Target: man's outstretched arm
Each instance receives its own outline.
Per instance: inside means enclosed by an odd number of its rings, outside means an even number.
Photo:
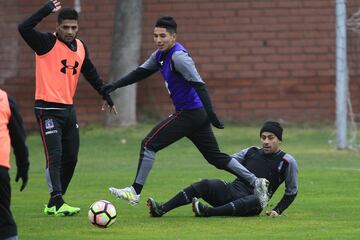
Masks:
[[[46,17],[53,12],[58,11],[61,7],[60,2],[55,0],[49,1],[37,11],[28,18],[18,25],[18,30],[20,34],[27,44],[39,55],[47,53],[55,44],[56,38],[53,34],[49,33],[43,33],[35,30],[36,25],[40,22]]]

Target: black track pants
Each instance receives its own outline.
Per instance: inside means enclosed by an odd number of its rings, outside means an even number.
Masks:
[[[4,239],[9,238],[15,236],[17,236],[17,227],[11,212],[10,208],[11,194],[10,179],[8,171],[8,169],[0,166],[0,239]]]
[[[136,177],[134,182],[143,186],[155,160],[155,153],[160,150],[179,140],[184,137],[186,137],[190,139],[202,154],[206,160],[217,168],[227,170],[227,166],[231,159],[230,156],[220,151],[217,141],[212,130],[205,111],[202,107],[198,109],[177,111],[166,118],[156,125],[144,139],[141,144],[139,162]]]
[[[35,109],[35,114],[39,125],[41,137],[43,142],[46,160],[46,179],[48,184],[49,192],[53,192],[65,194],[74,172],[78,157],[79,147],[79,130],[75,110],[73,106],[70,106],[64,109]]]
[[[237,187],[239,188],[234,188],[232,184],[227,183],[219,179],[205,179],[190,185],[196,190],[198,197],[202,198],[211,205],[214,207],[209,210],[209,216],[252,216],[260,214],[261,210],[260,203],[257,197],[253,195],[252,190],[245,184],[238,184]]]

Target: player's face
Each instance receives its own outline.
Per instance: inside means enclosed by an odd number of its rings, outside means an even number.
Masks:
[[[270,132],[263,132],[260,137],[261,139],[263,149],[266,154],[275,153],[279,151],[280,146],[281,142],[277,137],[276,135]]]
[[[153,37],[154,37],[154,41],[158,49],[165,52],[171,49],[174,45],[176,41],[176,33],[171,34],[171,33],[166,30],[166,28],[156,27],[155,26]]]
[[[70,43],[74,40],[78,32],[78,22],[79,21],[75,20],[66,19],[61,22],[63,23],[58,24],[57,28],[57,31],[59,38],[65,42]]]

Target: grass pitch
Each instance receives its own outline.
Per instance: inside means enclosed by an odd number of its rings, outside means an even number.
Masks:
[[[280,218],[270,218],[265,216],[241,218],[229,217],[194,218],[190,205],[179,208],[158,219],[150,218],[145,202],[150,195],[159,201],[167,200],[184,187],[203,178],[221,178],[231,181],[233,176],[208,164],[189,140],[184,139],[159,152],[155,164],[142,193],[141,202],[136,206],[131,206],[111,196],[108,191],[108,186],[125,187],[131,185],[136,171],[140,142],[153,125],[143,124],[135,128],[125,129],[103,129],[99,127],[87,127],[81,130],[81,144],[78,164],[72,181],[64,200],[72,205],[81,207],[80,215],[63,218],[43,215],[43,206],[47,203],[48,195],[44,174],[45,163],[42,145],[38,134],[33,134],[28,137],[31,165],[28,185],[24,192],[19,192],[20,185],[14,182],[16,170],[15,161],[12,161],[12,210],[18,225],[19,237],[24,240],[73,239],[191,239],[317,239],[360,239],[360,153],[351,151],[336,151],[335,146],[328,143],[334,137],[333,129],[324,127],[316,128],[307,128],[285,127],[282,149],[291,154],[297,159],[299,167],[299,194],[294,202]],[[223,130],[215,130],[222,151],[230,154],[252,145],[259,145],[258,128],[229,125]],[[99,229],[90,224],[87,217],[88,208],[95,200],[106,199],[112,202],[117,209],[118,215],[116,222],[109,229]],[[284,187],[281,185],[266,209],[271,209],[281,198]]]

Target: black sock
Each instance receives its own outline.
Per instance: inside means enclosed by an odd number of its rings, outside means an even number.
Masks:
[[[189,186],[175,195],[175,196],[161,206],[163,211],[166,212],[167,212],[175,208],[191,203],[193,197],[199,197],[198,194],[192,186]]]
[[[142,190],[143,186],[143,185],[137,183],[133,183],[132,187],[133,187],[137,194],[140,194]]]
[[[58,210],[64,203],[64,201],[61,193],[56,192],[52,192],[51,195],[50,199],[49,200],[47,208],[48,207],[56,206],[56,210]]]

